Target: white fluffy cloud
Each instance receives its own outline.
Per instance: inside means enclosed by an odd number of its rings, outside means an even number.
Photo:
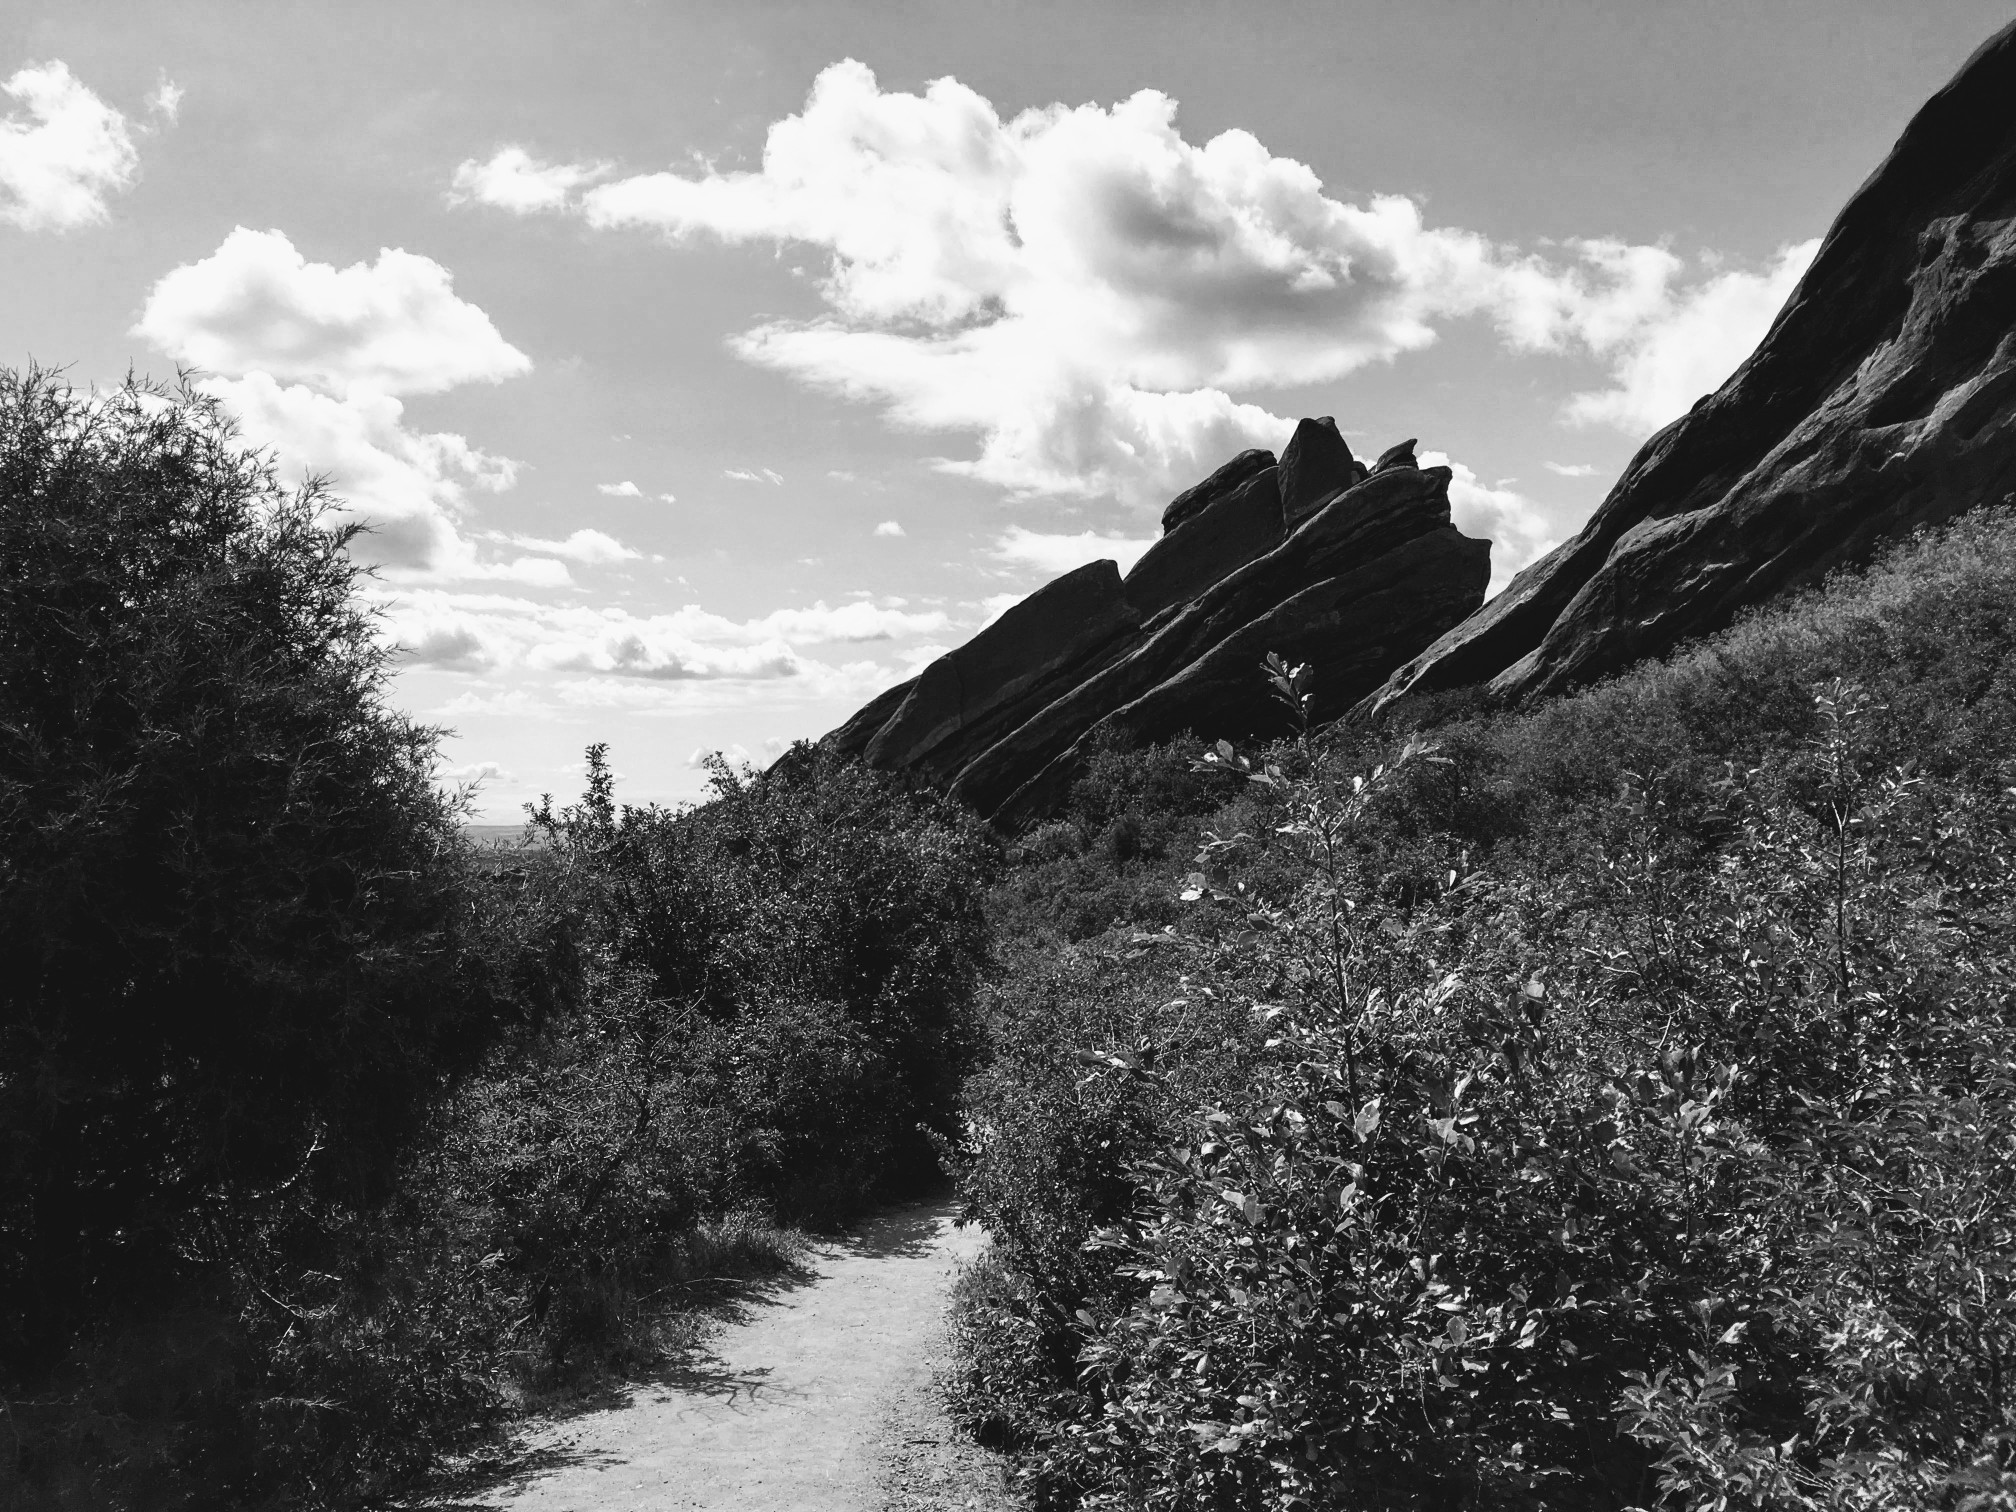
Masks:
[[[602,168],[546,168],[536,206],[511,186],[530,168],[509,150],[457,173],[466,197],[517,210],[563,206],[595,227],[655,229],[676,246],[700,240],[811,250],[825,310],[815,319],[765,321],[734,339],[741,356],[882,409],[901,426],[974,435],[976,454],[938,465],[1015,492],[1157,505],[1244,446],[1280,446],[1292,424],[1251,399],[1256,390],[1328,381],[1429,345],[1452,319],[1484,319],[1513,350],[1592,356],[1612,373],[1614,387],[1578,397],[1569,418],[1650,428],[1692,383],[1718,381],[1757,337],[1796,270],[1791,252],[1761,275],[1687,264],[1664,248],[1580,240],[1537,253],[1429,222],[1408,196],[1333,197],[1313,171],[1236,129],[1197,144],[1182,136],[1171,98],[1147,89],[1109,107],[1052,105],[1004,119],[988,100],[951,77],[913,93],[882,90],[869,68],[849,59],[820,72],[802,109],[770,126],[760,166],[743,172],[696,169],[613,176]],[[1515,522],[1522,507],[1503,499],[1472,511]]]
[[[479,450],[457,434],[419,432],[405,425],[402,401],[388,395],[363,393],[337,398],[298,384],[283,384],[267,373],[255,371],[243,377],[210,379],[205,385],[226,402],[251,444],[271,448],[284,480],[294,484],[312,475],[328,476],[353,515],[369,524],[371,534],[360,548],[365,558],[390,567],[442,571],[464,576],[497,575],[498,569],[479,567],[473,547],[457,529],[473,493],[502,492],[516,480],[516,463]],[[565,568],[554,562],[546,577],[557,584],[566,580]],[[517,568],[510,574],[523,582],[539,575],[536,569]]]
[[[906,532],[900,522],[892,519],[878,523],[874,528],[873,534],[878,537],[899,538],[905,536]]]
[[[642,496],[642,491],[633,481],[625,480],[621,482],[597,484],[597,492],[612,497],[635,498]]]
[[[182,361],[233,378],[257,371],[336,393],[425,394],[474,381],[497,381],[530,371],[530,358],[504,340],[484,311],[454,295],[450,272],[432,259],[388,247],[373,261],[342,268],[305,259],[284,233],[237,227],[208,258],[172,270],[154,285],[135,332]]]
[[[1103,558],[1114,559],[1124,574],[1154,543],[1154,537],[1134,538],[1101,535],[1089,530],[1078,534],[1040,533],[1012,525],[995,543],[991,553],[999,560],[1018,566],[1035,567],[1053,576]]]
[[[248,442],[272,450],[283,478],[292,483],[321,475],[370,532],[358,546],[364,560],[408,574],[491,579],[535,587],[564,588],[573,581],[563,557],[591,563],[597,542],[624,549],[599,532],[581,532],[545,554],[486,561],[466,531],[472,498],[512,487],[519,464],[480,449],[455,433],[418,431],[407,424],[401,394],[436,392],[467,381],[495,381],[529,368],[529,359],[505,342],[483,311],[453,294],[448,270],[426,258],[387,249],[373,262],[343,268],[306,261],[283,233],[236,229],[208,258],[174,269],[155,284],[134,330],[173,355],[211,370],[202,383],[232,410]]]
[[[68,230],[102,221],[108,214],[107,197],[130,187],[138,173],[139,159],[126,118],[76,78],[61,60],[20,68],[0,86],[13,105],[0,119],[0,218],[24,230]]]
[[[666,614],[639,615],[622,608],[547,604],[512,596],[427,589],[406,594],[388,610],[391,632],[410,660],[455,670],[485,672],[515,667],[657,681],[822,679],[837,670],[802,654],[809,647],[880,642],[941,631],[950,623],[941,611],[912,612],[865,602],[779,610],[741,622],[688,605]]]

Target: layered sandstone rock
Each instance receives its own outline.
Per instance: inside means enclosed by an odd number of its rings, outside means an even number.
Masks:
[[[1191,730],[1212,738],[1283,734],[1284,713],[1266,699],[1259,665],[1270,652],[1317,664],[1315,714],[1331,718],[1373,690],[1390,671],[1480,604],[1488,575],[1488,543],[1462,537],[1449,522],[1449,471],[1396,463],[1370,478],[1330,421],[1303,421],[1278,465],[1267,452],[1247,452],[1171,504],[1169,531],[1121,582],[1113,562],[1092,563],[1043,588],[910,682],[882,695],[827,738],[828,745],[880,767],[916,773],[991,817],[1016,825],[1040,817],[1059,800],[1095,740],[1153,741]]]
[[[1741,610],[1867,557],[1882,541],[2016,491],[2016,25],[1994,36],[1912,120],[1890,155],[1840,212],[1809,269],[1759,347],[1726,384],[1648,442],[1580,533],[1517,577],[1506,590],[1398,671],[1362,711],[1371,715],[1412,694],[1485,683],[1501,699],[1529,698],[1583,684],[1727,625]]]

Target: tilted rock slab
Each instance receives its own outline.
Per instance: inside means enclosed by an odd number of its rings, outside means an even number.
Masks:
[[[1185,605],[1146,627],[1142,642],[1077,684],[968,764],[949,788],[952,795],[999,822],[1018,826],[1055,809],[1101,728],[1129,738],[1157,741],[1190,729],[1213,738],[1287,734],[1286,712],[1267,703],[1259,666],[1269,650],[1316,663],[1314,715],[1321,719],[1341,712],[1377,685],[1389,669],[1477,607],[1488,581],[1489,542],[1463,537],[1450,523],[1447,468],[1397,470],[1355,485],[1316,508],[1278,547],[1238,568]]]
[[[1720,390],[1648,441],[1581,533],[1517,576],[1506,590],[1397,671],[1356,713],[1374,714],[1409,694],[1484,684],[1501,700],[1527,699],[1589,682],[1727,625],[1741,610],[1866,558],[1884,541],[2016,490],[2016,24],[1993,36],[1914,118],[1886,160],[1852,197],[1758,349]]]

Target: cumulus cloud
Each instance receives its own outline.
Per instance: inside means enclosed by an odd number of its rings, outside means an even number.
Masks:
[[[532,581],[545,569],[482,567],[457,526],[473,494],[501,492],[516,480],[517,463],[476,448],[458,434],[418,432],[405,424],[403,402],[389,395],[360,393],[338,398],[299,384],[284,384],[262,371],[241,378],[213,378],[204,384],[230,407],[249,443],[271,449],[284,481],[297,484],[311,476],[329,476],[351,514],[367,523],[372,533],[360,546],[363,557],[388,567],[437,570],[465,576],[492,575],[507,570],[520,581]],[[565,567],[552,562],[547,581],[565,582]]]
[[[237,229],[207,258],[175,269],[156,283],[134,330],[174,355],[211,371],[201,383],[234,413],[248,442],[271,450],[283,480],[294,483],[325,476],[351,516],[369,527],[358,555],[400,574],[492,579],[526,586],[560,588],[572,583],[566,562],[551,554],[485,561],[464,529],[474,496],[510,488],[519,466],[452,433],[419,431],[407,424],[401,394],[434,392],[469,381],[495,381],[530,367],[528,359],[502,339],[484,312],[454,295],[447,270],[428,259],[394,250],[344,269],[305,260],[283,233]]]
[[[1598,468],[1591,464],[1563,464],[1547,460],[1543,465],[1551,472],[1563,477],[1579,478],[1595,476]]]
[[[878,537],[903,537],[906,533],[901,523],[892,519],[878,523],[874,528],[873,534]]]
[[[1235,129],[1196,143],[1181,134],[1172,98],[1147,89],[1109,106],[1053,104],[1004,118],[986,98],[951,77],[913,93],[883,90],[868,67],[848,59],[820,72],[801,110],[771,124],[759,167],[728,172],[707,166],[618,176],[582,168],[563,193],[567,209],[593,227],[651,229],[677,247],[705,241],[813,250],[824,308],[815,318],[763,321],[732,340],[742,357],[883,410],[899,426],[973,436],[974,452],[936,465],[1012,492],[1156,506],[1243,447],[1282,445],[1293,423],[1254,400],[1255,391],[1329,381],[1429,346],[1451,320],[1482,319],[1515,351],[1593,356],[1613,375],[1613,388],[1578,397],[1572,419],[1641,424],[1685,386],[1760,335],[1789,262],[1758,275],[1687,263],[1664,248],[1582,240],[1523,250],[1458,227],[1435,226],[1407,195],[1334,196],[1311,169]],[[1667,380],[1652,365],[1677,352],[1687,377]]]
[[[620,482],[597,484],[597,491],[605,496],[631,498],[642,497],[642,490],[633,482],[626,480]]]
[[[778,472],[766,467],[753,469],[724,469],[724,476],[735,481],[767,483],[773,485],[781,485],[784,480]]]
[[[454,294],[448,269],[426,257],[386,247],[373,262],[341,268],[305,259],[282,231],[254,231],[240,226],[208,257],[173,270],[154,284],[135,332],[181,360],[231,378],[257,371],[340,394],[358,391],[386,394],[436,393],[474,380],[495,382],[531,370],[530,358],[504,340],[485,312]]]
[[[459,165],[453,175],[450,199],[453,203],[476,202],[521,213],[562,209],[573,190],[607,173],[607,165],[544,164],[520,147],[506,146],[482,163],[470,158]]]
[[[1134,538],[1101,535],[1090,530],[1076,534],[1042,534],[1011,525],[992,547],[992,554],[999,560],[1018,566],[1036,567],[1053,576],[1102,558],[1115,559],[1124,574],[1154,543],[1154,537]]]
[[[103,221],[108,215],[107,197],[130,187],[138,175],[139,159],[126,118],[75,77],[61,60],[21,68],[0,85],[0,91],[14,103],[0,119],[0,218],[23,230],[69,230]]]

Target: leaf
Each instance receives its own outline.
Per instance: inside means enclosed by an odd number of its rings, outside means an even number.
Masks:
[[[1354,1131],[1359,1142],[1365,1142],[1377,1128],[1381,1117],[1381,1098],[1372,1098],[1361,1108],[1354,1121]]]

